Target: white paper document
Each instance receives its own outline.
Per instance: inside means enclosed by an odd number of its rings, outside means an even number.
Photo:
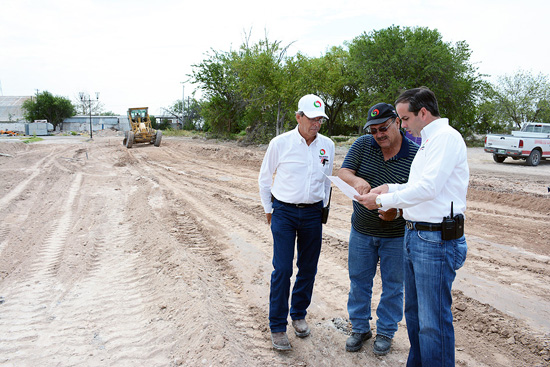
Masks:
[[[330,176],[324,175],[332,182],[343,192],[346,196],[355,201],[357,201],[354,197],[354,195],[359,195],[359,194],[354,188],[338,177],[336,176]]]

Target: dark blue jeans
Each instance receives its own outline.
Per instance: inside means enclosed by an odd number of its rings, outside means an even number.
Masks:
[[[431,232],[405,229],[405,315],[410,344],[411,344],[407,363],[407,367],[444,367],[455,366],[455,340],[451,307],[452,303],[451,288],[456,275],[456,271],[464,264],[467,253],[467,245],[464,236],[455,240],[442,240],[440,231]]]
[[[347,306],[353,332],[364,333],[370,332],[371,309],[373,280],[376,274],[377,266],[380,261],[380,271],[382,282],[382,292],[376,312],[378,317],[377,324],[377,334],[384,335],[392,339],[398,328],[398,322],[402,320],[403,314],[403,287],[404,275],[403,258],[404,248],[403,237],[389,238],[374,237],[358,232],[352,227],[350,232],[349,245],[348,265],[350,281],[350,288]]]
[[[322,201],[313,207],[299,208],[283,204],[276,199],[273,203],[273,210],[271,224],[271,229],[274,243],[272,264],[274,269],[271,275],[270,303],[269,308],[269,321],[271,332],[279,332],[286,331],[287,320],[289,312],[290,285],[293,272],[294,249],[297,244],[297,266],[298,270],[292,292],[290,315],[293,320],[305,318],[308,306],[310,305],[318,261],[320,255],[322,240],[322,225],[321,221],[322,209]]]

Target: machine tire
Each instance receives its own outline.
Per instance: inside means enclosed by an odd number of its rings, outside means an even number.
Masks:
[[[526,164],[529,166],[536,166],[540,163],[541,159],[541,153],[539,150],[535,149],[534,149],[527,158],[526,160]]]
[[[125,147],[127,143],[128,131],[125,131],[124,136],[123,143],[122,143]]]
[[[127,148],[131,148],[133,144],[134,140],[134,133],[130,131],[128,134],[126,141],[126,146]]]
[[[154,146],[159,147],[161,143],[162,137],[162,131],[158,130],[157,131],[155,135],[155,139]]]
[[[493,158],[495,162],[499,163],[503,163],[506,158],[506,156],[499,155],[495,154],[493,154]]]

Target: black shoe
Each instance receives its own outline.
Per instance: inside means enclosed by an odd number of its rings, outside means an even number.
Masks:
[[[373,352],[377,355],[382,356],[388,354],[389,351],[392,343],[392,339],[387,337],[383,335],[377,335],[374,342],[373,347]]]
[[[358,333],[352,332],[351,336],[347,339],[346,344],[346,350],[350,352],[355,352],[361,349],[363,342],[371,338],[372,337],[372,333],[373,332],[369,331],[366,333]]]

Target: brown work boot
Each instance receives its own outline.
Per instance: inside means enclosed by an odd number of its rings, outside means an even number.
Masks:
[[[305,319],[302,319],[298,320],[293,320],[292,323],[293,328],[294,326],[296,336],[301,337],[299,338],[304,338],[310,335],[310,329]]]
[[[290,350],[292,348],[290,343],[286,332],[272,332],[271,334],[272,344],[275,349],[282,351]]]

